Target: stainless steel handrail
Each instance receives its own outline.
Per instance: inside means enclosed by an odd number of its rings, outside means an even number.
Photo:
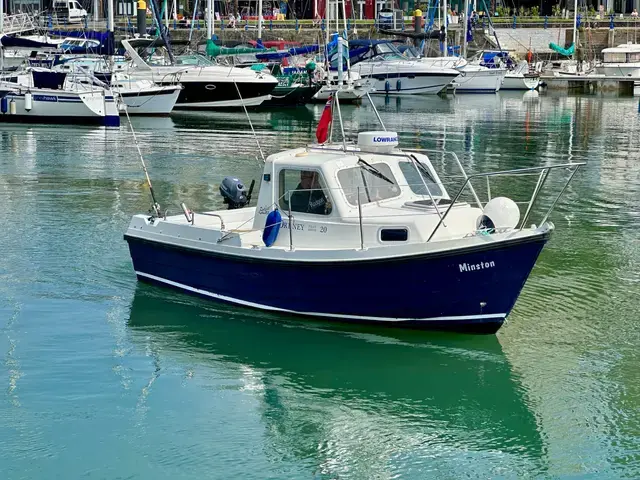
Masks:
[[[538,167],[531,167],[520,169],[492,172],[473,174],[467,177],[465,181],[458,191],[456,195],[447,209],[444,215],[439,221],[427,240],[428,243],[433,237],[456,202],[471,179],[475,178],[497,176],[519,174],[530,172],[549,171],[553,169],[566,168],[575,168],[563,187],[560,193],[553,203],[550,209],[544,217],[542,224],[546,221],[556,203],[579,168],[587,163],[581,162],[579,163],[572,163]],[[539,194],[541,188],[537,188],[532,195],[532,199],[529,204],[532,206]]]
[[[425,149],[420,150],[416,149],[402,149],[409,152],[418,153],[425,152],[438,153],[449,154],[453,157],[462,173],[463,178],[467,179],[468,177],[456,153],[452,151],[445,150]],[[479,208],[483,208],[483,206],[473,186],[469,182],[469,186],[472,194],[477,203]]]
[[[520,230],[522,230],[526,224],[526,222],[528,219],[535,200],[539,192],[542,188],[548,176],[549,171],[548,169],[540,172],[536,185],[533,192],[532,191],[532,196],[528,204],[527,209],[523,218],[520,226]]]

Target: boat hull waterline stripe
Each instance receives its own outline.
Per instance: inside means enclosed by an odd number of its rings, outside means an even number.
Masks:
[[[503,321],[507,317],[507,313],[454,316],[448,316],[425,318],[399,318],[377,317],[368,317],[352,315],[346,315],[326,313],[302,312],[284,309],[267,305],[263,305],[226,296],[217,294],[166,279],[139,271],[135,271],[137,276],[142,277],[205,296],[227,302],[258,309],[282,312],[310,316],[328,317],[358,320],[372,320],[388,322],[397,322],[420,321],[428,322],[445,321],[467,321],[491,319],[498,319]]]

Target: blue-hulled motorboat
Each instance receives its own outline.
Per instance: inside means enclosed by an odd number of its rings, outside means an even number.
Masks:
[[[155,283],[216,300],[264,310],[350,322],[372,322],[380,325],[490,333],[496,332],[508,316],[554,227],[547,219],[565,187],[582,164],[573,163],[467,176],[456,156],[452,156],[462,171],[457,188],[451,192],[445,187],[454,178],[441,179],[425,152],[400,149],[397,133],[384,130],[359,133],[357,143],[327,141],[281,152],[266,157],[257,204],[250,206],[251,194],[239,180],[228,176],[219,187],[229,209],[197,213],[182,203],[183,215],[163,216],[154,198],[154,213],[134,215],[125,234],[136,275],[140,281]],[[512,175],[524,178],[538,178],[532,195],[525,200],[495,196],[497,187],[486,189],[487,199],[483,202],[473,184],[489,185],[487,179]],[[530,223],[532,209],[550,172],[569,172],[565,185],[537,226]],[[527,206],[522,215],[519,205]]]

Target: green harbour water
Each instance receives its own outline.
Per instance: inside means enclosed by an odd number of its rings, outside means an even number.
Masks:
[[[505,326],[496,335],[482,336],[352,326],[299,319],[214,303],[136,281],[123,235],[132,215],[149,210],[150,202],[135,145],[126,120],[120,129],[2,125],[0,133],[0,479],[277,479],[640,478],[640,117],[637,98],[501,92],[495,95],[374,99],[387,128],[399,132],[401,147],[454,150],[471,173],[586,161],[550,217],[556,227]],[[196,210],[222,208],[217,186],[225,175],[237,175],[247,183],[261,175],[255,140],[243,112],[176,113],[169,118],[132,119],[160,204],[177,214],[181,200]],[[323,105],[250,114],[262,148],[268,154],[311,142]],[[378,129],[374,112],[368,105],[342,107],[347,132]],[[562,184],[562,177],[550,177],[540,208],[548,206]],[[525,190],[520,180],[495,184],[513,195]],[[431,156],[437,170],[456,171],[440,154]]]

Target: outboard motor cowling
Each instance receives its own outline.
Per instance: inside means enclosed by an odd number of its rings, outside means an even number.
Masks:
[[[249,200],[246,188],[242,181],[236,177],[226,176],[219,187],[221,196],[223,197],[224,203],[228,205],[228,209],[237,209],[246,206]]]

